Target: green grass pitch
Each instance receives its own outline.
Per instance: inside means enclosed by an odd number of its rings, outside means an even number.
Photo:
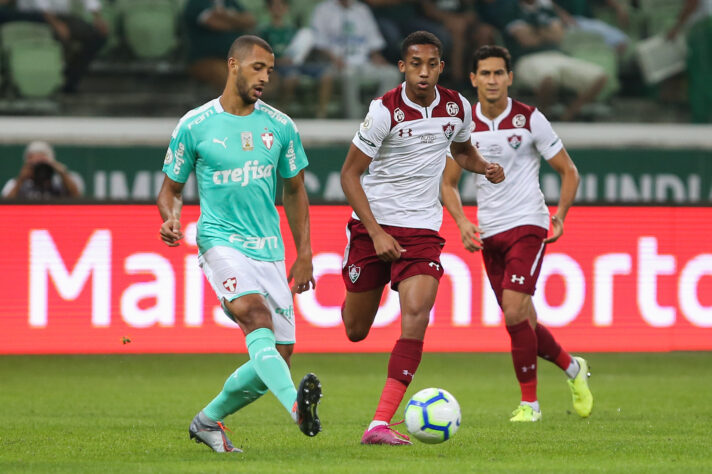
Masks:
[[[596,400],[591,418],[581,419],[571,412],[571,399],[563,374],[553,365],[542,361],[539,371],[539,396],[544,418],[539,424],[513,425],[507,418],[518,402],[518,390],[508,354],[426,354],[406,398],[425,386],[443,387],[455,395],[463,410],[463,424],[453,439],[441,445],[416,444],[410,447],[360,446],[359,439],[374,410],[385,375],[387,354],[332,355],[294,354],[292,373],[297,381],[305,371],[315,371],[323,382],[324,396],[319,412],[325,429],[316,439],[303,436],[271,393],[226,420],[234,444],[245,449],[243,454],[217,454],[188,440],[187,426],[195,413],[217,393],[227,375],[246,359],[246,355],[38,356],[0,356],[0,472],[132,472],[365,472],[450,473],[473,472],[712,472],[712,353],[618,354],[587,354],[593,375],[590,383]]]

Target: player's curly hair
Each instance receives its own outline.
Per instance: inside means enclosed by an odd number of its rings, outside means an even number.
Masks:
[[[479,61],[492,57],[502,58],[505,63],[506,70],[508,73],[512,71],[512,60],[508,49],[497,45],[485,45],[478,48],[473,55],[472,66],[472,72],[477,72],[478,65]]]
[[[405,59],[409,47],[413,45],[429,44],[433,45],[437,48],[439,57],[442,57],[442,51],[443,49],[441,41],[433,34],[423,30],[410,33],[401,43],[401,58]]]

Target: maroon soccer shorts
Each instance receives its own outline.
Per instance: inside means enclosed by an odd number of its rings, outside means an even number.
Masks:
[[[347,233],[348,241],[344,257],[344,264],[342,270],[342,276],[347,290],[351,292],[364,292],[382,286],[391,280],[391,287],[396,290],[400,282],[409,277],[422,274],[431,275],[439,281],[443,274],[440,256],[445,240],[435,231],[426,229],[408,228],[382,225],[385,231],[396,239],[401,246],[406,250],[398,260],[391,262],[384,262],[377,257],[373,243],[366,229],[360,221],[352,218],[347,225]]]
[[[536,284],[540,271],[545,249],[544,239],[547,235],[547,230],[539,226],[523,225],[494,235],[483,239],[483,247],[482,254],[485,267],[490,283],[500,305],[502,301],[502,289],[508,289],[527,294],[534,295]]]

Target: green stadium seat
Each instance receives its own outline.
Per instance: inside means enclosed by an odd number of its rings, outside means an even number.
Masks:
[[[0,28],[0,41],[4,47],[18,40],[33,39],[53,39],[53,33],[51,27],[45,23],[41,23],[20,21],[14,21],[3,24]]]
[[[164,57],[175,50],[178,45],[177,20],[177,10],[172,0],[122,0],[118,6],[125,39],[129,48],[135,56],[141,59],[155,59]]]
[[[46,97],[57,91],[63,82],[63,70],[64,66],[62,46],[54,40],[39,39],[24,39],[14,41],[10,44],[3,43],[3,48],[6,52],[6,59],[8,79],[21,96],[32,98]]]
[[[0,44],[4,74],[4,78],[20,95],[30,98],[37,98],[46,97],[54,93],[62,85],[64,64],[63,50],[59,42],[55,40],[51,29],[47,24],[28,22],[10,22],[0,26]]]

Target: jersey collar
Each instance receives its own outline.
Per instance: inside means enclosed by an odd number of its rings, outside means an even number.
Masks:
[[[217,113],[221,113],[225,111],[224,110],[221,104],[220,99],[223,96],[221,96],[211,101],[213,102],[213,106]]]
[[[497,130],[500,124],[510,113],[512,109],[512,99],[508,97],[507,100],[507,105],[503,112],[499,116],[494,119],[490,119],[482,114],[481,109],[481,104],[479,101],[477,104],[475,110],[476,115],[478,119],[489,126],[491,131]]]
[[[440,101],[440,95],[437,87],[435,87],[435,98],[432,103],[428,107],[424,107],[413,102],[408,98],[406,93],[405,82],[403,82],[401,86],[401,97],[405,104],[417,111],[420,111],[424,119],[432,116],[433,111]]]

